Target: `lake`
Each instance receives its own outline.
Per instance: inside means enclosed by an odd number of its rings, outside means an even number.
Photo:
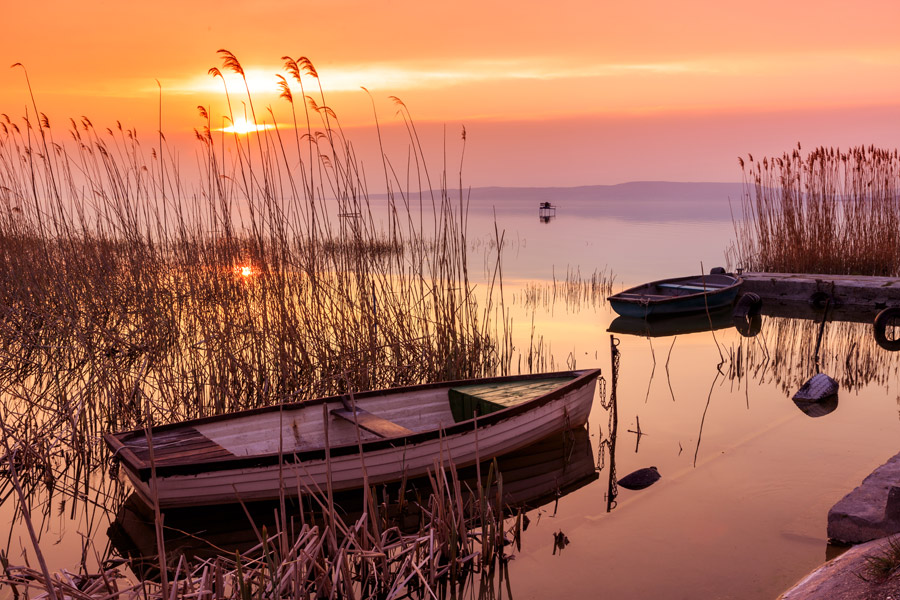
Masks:
[[[896,356],[875,345],[870,324],[829,322],[821,350],[821,368],[842,383],[836,408],[819,417],[809,416],[791,400],[792,393],[814,372],[813,347],[819,324],[811,320],[763,315],[759,334],[746,338],[727,323],[721,329],[657,336],[615,334],[620,355],[617,395],[618,426],[614,466],[617,477],[655,465],[662,479],[644,490],[620,489],[608,511],[611,458],[605,449],[599,478],[529,513],[530,524],[510,566],[510,584],[514,598],[598,597],[629,598],[774,598],[833,553],[825,537],[827,510],[896,452],[900,431]],[[482,288],[490,280],[498,231],[503,235],[502,283],[515,346],[512,366],[515,371],[538,340],[547,369],[603,367],[608,393],[612,383],[610,327],[616,316],[602,298],[567,301],[561,285],[568,279],[581,290],[594,272],[614,275],[613,291],[644,281],[694,273],[727,264],[725,252],[734,236],[731,214],[739,211],[740,184],[639,184],[565,189],[478,189],[471,192],[468,223],[471,274]],[[38,524],[50,569],[75,568],[85,550],[85,535],[103,556],[108,544],[106,529],[123,497],[119,494],[107,499],[94,480],[89,511],[56,505]],[[609,415],[597,398],[587,430],[593,457],[609,437]],[[23,548],[34,562],[26,530],[17,522],[8,535],[10,563],[21,564]],[[552,202],[556,216],[545,222],[538,218],[539,202]],[[0,520],[10,522],[13,503],[8,495],[0,508]],[[556,532],[563,532],[570,542],[561,550],[554,545]],[[536,290],[543,290],[542,301],[528,302]]]

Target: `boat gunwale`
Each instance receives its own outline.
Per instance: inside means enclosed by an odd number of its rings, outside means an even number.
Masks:
[[[548,403],[576,389],[586,386],[601,375],[601,368],[590,369],[440,382],[354,393],[353,398],[359,399],[469,385],[497,383],[520,380],[537,380],[557,377],[574,376],[572,380],[546,393],[525,402],[477,417],[478,428],[495,425]],[[246,456],[237,456],[180,464],[154,466],[157,478],[178,475],[193,475],[207,472],[270,466],[282,461],[287,464],[326,459],[326,455],[335,457],[359,454],[361,444],[355,443],[293,452],[278,452]],[[342,398],[349,398],[349,394],[345,394],[257,408],[152,427],[151,434],[215,422],[278,411],[289,407],[293,411],[331,402],[340,402]],[[437,427],[408,435],[364,441],[361,445],[363,453],[416,444],[441,437],[448,437],[474,430],[476,418],[458,422],[446,428]],[[115,456],[142,481],[150,481],[152,466],[149,461],[141,460],[123,441],[145,434],[143,428],[119,433],[105,433],[103,437]]]
[[[697,275],[662,279],[649,282],[623,290],[607,297],[607,301],[611,302],[616,301],[631,304],[650,304],[654,305],[665,304],[676,300],[680,301],[701,296],[715,296],[729,291],[743,284],[743,280],[741,276],[729,274],[711,274],[709,275]],[[690,294],[672,295],[655,295],[653,296],[664,296],[660,298],[622,298],[621,294],[634,293],[641,293],[634,291],[666,283],[673,283],[699,279],[712,276],[722,276],[732,278],[734,282],[724,287],[698,291]]]

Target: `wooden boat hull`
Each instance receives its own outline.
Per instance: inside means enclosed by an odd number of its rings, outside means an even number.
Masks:
[[[512,514],[518,509],[532,510],[553,501],[598,479],[589,431],[583,426],[562,435],[557,434],[521,449],[496,458],[496,468],[502,476],[502,508]],[[277,512],[277,503],[265,502],[260,504],[235,505],[167,510],[165,517],[167,555],[177,557],[181,554],[204,559],[240,551],[242,556],[260,544],[256,532],[266,525],[270,534],[280,527],[273,517]],[[110,540],[122,556],[129,556],[144,576],[158,577],[159,557],[157,552],[153,510],[133,494],[119,508],[109,531]],[[414,499],[427,497],[431,490],[428,479],[413,479],[406,482],[406,503],[401,511],[392,503],[382,514],[390,526],[398,526],[403,533],[416,533],[422,522],[421,505]],[[363,513],[362,496],[354,491],[334,497],[345,524],[354,524]],[[468,499],[467,491],[477,490],[476,469],[472,466],[457,471],[464,499]],[[303,520],[311,525],[322,523],[322,514],[316,509],[306,509]],[[494,485],[485,491],[486,501],[494,503],[499,490],[495,480]],[[489,460],[481,463],[482,479],[485,483],[492,464]],[[400,491],[398,484],[388,495],[394,501]],[[292,503],[288,505],[289,514],[297,514],[297,505]]]
[[[620,292],[607,298],[612,308],[621,316],[638,318],[663,317],[710,311],[732,305],[743,281],[740,277],[722,274],[710,274],[655,281]]]
[[[341,398],[328,398],[282,408],[274,407],[155,428],[150,433],[153,449],[159,453],[158,466],[140,456],[140,448],[150,449],[140,431],[106,436],[106,440],[122,462],[123,469],[138,494],[149,504],[156,502],[163,508],[276,499],[282,488],[287,495],[321,493],[329,488],[338,491],[425,475],[438,462],[463,467],[480,460],[517,450],[555,433],[585,424],[592,405],[599,369],[548,375],[457,382],[358,394],[354,398],[358,406],[378,404],[386,415],[392,402],[399,405],[394,414],[413,430],[416,410],[445,401],[449,389],[463,389],[476,383],[499,385],[533,381],[553,381],[551,390],[525,402],[475,418],[455,422],[449,417],[437,427],[394,437],[381,437],[333,415],[343,407]],[[324,435],[326,421],[329,442],[318,447],[290,446],[285,438],[299,430],[298,440],[312,437],[317,427]],[[240,457],[235,442],[252,423],[259,423],[251,436],[264,436],[268,439],[252,440],[249,452]],[[180,456],[192,452],[203,458],[186,462]],[[414,399],[422,404],[403,406]],[[308,419],[311,410],[318,418]]]

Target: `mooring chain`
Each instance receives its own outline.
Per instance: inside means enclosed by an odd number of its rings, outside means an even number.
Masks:
[[[604,436],[600,425],[600,442],[598,448],[596,468],[601,471],[606,467],[606,453],[609,452],[610,458],[610,475],[611,487],[616,487],[615,476],[615,465],[613,457],[617,423],[616,404],[616,393],[619,369],[620,355],[618,348],[618,340],[611,336],[611,353],[612,363],[611,388],[608,401],[606,395],[606,378],[600,378],[600,403],[609,414],[608,427],[609,436]],[[610,493],[615,494],[617,490],[610,489]]]

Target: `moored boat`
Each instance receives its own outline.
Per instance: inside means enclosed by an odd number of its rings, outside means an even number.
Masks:
[[[583,425],[588,418],[600,369],[437,383],[318,399],[251,410],[104,436],[139,496],[149,504],[157,503],[162,508],[272,499],[280,494],[297,495],[325,490],[344,490],[427,474],[437,460],[460,467],[524,447],[557,432]]]
[[[563,435],[552,435],[526,447],[481,463],[482,484],[494,483],[483,491],[485,500],[511,516],[519,510],[537,509],[597,480],[599,475],[595,468],[596,457],[587,428],[583,425]],[[175,559],[166,562],[173,566],[181,553],[193,558],[207,559],[239,552],[244,556],[259,550],[258,532],[264,525],[270,533],[279,531],[277,501],[245,504],[167,510],[164,521],[166,554]],[[119,555],[131,559],[131,568],[147,577],[157,577],[160,564],[157,543],[154,511],[132,493],[120,506],[107,534]],[[390,527],[396,527],[403,533],[416,533],[428,515],[422,511],[431,504],[421,501],[433,492],[428,478],[418,478],[386,486],[377,490],[378,499],[391,499],[377,506],[379,518]],[[343,523],[352,525],[362,516],[364,499],[360,489],[334,495],[334,504],[338,506]],[[477,471],[474,465],[456,471],[464,503],[479,502]],[[288,501],[288,513],[297,517],[303,513],[303,523],[324,526],[327,522],[316,502],[311,500],[301,512],[296,501]],[[502,490],[501,506],[496,505],[498,493]],[[497,473],[502,477],[502,487],[497,484]],[[401,503],[396,500],[402,493],[405,500]]]
[[[731,305],[739,292],[742,280],[739,276],[717,273],[659,280],[634,287],[610,296],[607,299],[614,310],[622,316],[642,318],[671,316],[712,310]]]

